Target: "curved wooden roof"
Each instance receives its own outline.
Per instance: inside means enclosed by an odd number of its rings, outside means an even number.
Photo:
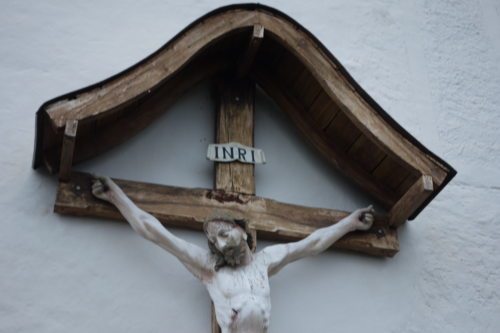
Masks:
[[[292,120],[306,139],[335,167],[379,201],[385,208],[390,209],[401,202],[422,176],[431,176],[433,186],[432,193],[412,211],[411,219],[441,190],[456,173],[452,167],[427,149],[392,119],[353,79],[329,51],[307,30],[288,16],[274,9],[258,4],[225,6],[209,13],[192,23],[156,52],[135,65],[116,75],[96,84],[45,102],[37,112],[37,129],[33,167],[44,165],[52,172],[56,172],[59,166],[64,132],[67,120],[79,120],[73,163],[95,156],[133,136],[161,115],[176,98],[195,83],[210,76],[234,72],[247,48],[254,26],[263,26],[265,35],[248,73]]]

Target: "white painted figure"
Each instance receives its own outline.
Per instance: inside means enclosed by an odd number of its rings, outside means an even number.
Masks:
[[[197,278],[205,285],[214,304],[217,321],[223,333],[265,333],[268,329],[271,311],[269,277],[277,273],[287,264],[307,256],[315,255],[325,250],[347,233],[357,230],[368,230],[374,221],[373,206],[357,210],[334,225],[317,230],[302,240],[290,243],[269,246],[257,253],[252,253],[249,246],[253,240],[249,238],[244,222],[225,218],[213,219],[205,222],[204,229],[209,242],[209,251],[180,239],[171,233],[154,217],[136,206],[109,177],[95,179],[92,191],[95,196],[116,206],[137,233],[160,246],[172,254]]]

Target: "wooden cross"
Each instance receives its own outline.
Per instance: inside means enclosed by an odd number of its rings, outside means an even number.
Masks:
[[[236,161],[229,163],[215,163],[214,190],[190,189],[120,180],[114,180],[138,206],[156,217],[167,226],[180,227],[201,230],[204,220],[216,210],[223,214],[238,215],[249,220],[249,224],[256,236],[283,241],[290,241],[302,239],[318,228],[332,224],[347,216],[348,212],[326,209],[312,208],[282,203],[276,201],[255,196],[254,165]],[[216,143],[236,142],[248,146],[254,146],[254,124],[255,84],[247,76],[263,36],[263,27],[255,25],[246,52],[242,55],[234,72],[220,79],[217,85],[218,95],[216,127]],[[78,122],[68,121],[63,143],[60,171],[60,182],[54,212],[75,215],[122,219],[120,213],[112,206],[93,197],[91,193],[91,174],[71,172],[72,159]],[[393,256],[399,249],[396,230],[389,226],[409,217],[403,214],[395,219],[393,215],[378,215],[371,233],[351,233],[335,244],[337,248],[353,250],[376,255]],[[428,182],[424,178],[415,186],[414,197],[407,198],[399,205],[415,205],[425,199],[429,189]],[[212,333],[220,332],[212,304]],[[398,211],[411,211],[407,209]]]
[[[268,236],[275,233],[282,240],[291,240],[303,238],[316,228],[303,224],[305,220],[320,226],[325,226],[343,218],[348,213],[325,209],[316,209],[285,204],[255,196],[254,165],[235,161],[230,163],[215,163],[214,190],[187,189],[125,181],[115,180],[118,184],[137,205],[154,215],[167,225],[200,229],[203,222],[215,209],[248,218],[253,230]],[[250,80],[231,77],[220,81],[218,85],[219,99],[217,104],[216,139],[218,143],[238,142],[247,146],[254,146],[254,106],[255,84]],[[91,175],[82,173],[72,173],[65,171],[61,176],[61,180],[68,180],[60,183],[54,211],[65,214],[98,216],[109,218],[122,218],[114,207],[94,198],[90,191]],[[371,234],[373,239],[368,241],[359,234],[355,233],[336,243],[338,247],[363,251],[377,251],[384,255],[393,255],[397,249],[397,240],[394,233],[391,229],[379,226],[379,235]],[[74,144],[73,135],[76,125],[72,125],[66,139],[69,151]],[[212,333],[220,332],[212,304]]]

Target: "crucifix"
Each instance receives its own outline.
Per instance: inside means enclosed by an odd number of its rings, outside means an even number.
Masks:
[[[271,308],[269,278],[291,262],[322,252],[348,233],[357,230],[369,230],[374,220],[372,207],[357,210],[335,224],[319,229],[300,241],[266,247],[257,253],[253,253],[255,249],[256,233],[250,226],[244,212],[238,216],[219,215],[213,214],[204,221],[204,229],[209,245],[209,250],[191,244],[173,235],[152,215],[136,206],[116,184],[108,176],[93,180],[93,195],[114,205],[137,233],[156,244],[175,256],[207,289],[212,300],[212,332],[233,333],[250,332],[254,333],[267,332],[269,324]],[[219,87],[219,97],[217,124],[217,141],[221,143],[238,142],[244,145],[253,145],[254,84],[250,80],[240,79],[226,79]],[[255,195],[254,164],[235,162],[215,164],[215,190],[250,195]],[[241,152],[240,156],[244,159],[245,155]]]
[[[212,332],[232,332],[264,332],[268,324],[270,307],[268,278],[290,262],[332,247],[392,258],[399,250],[397,227],[416,216],[453,177],[456,171],[405,131],[375,103],[319,41],[296,22],[279,11],[261,4],[224,6],[197,20],[159,50],[139,63],[111,78],[44,103],[37,113],[37,131],[35,144],[34,167],[44,165],[50,172],[59,174],[59,186],[54,211],[63,214],[127,220],[138,233],[174,254],[207,288],[214,303]],[[214,189],[193,189],[106,178],[97,178],[87,173],[71,171],[74,164],[97,155],[123,142],[146,127],[166,110],[167,106],[196,82],[218,75],[221,79],[218,86],[216,147],[209,148],[208,156],[215,161]],[[255,81],[289,117],[306,140],[333,166],[375,199],[388,213],[375,215],[370,207],[350,213],[333,209],[307,207],[284,203],[255,195],[254,164],[246,162],[265,161],[253,145]],[[204,231],[209,241],[209,250],[204,250],[173,237],[165,227],[179,227]],[[270,246],[254,254],[257,236],[261,239],[275,240],[288,243]],[[264,28],[269,32],[264,40]]]
[[[322,252],[349,233],[358,230],[366,231],[371,228],[375,218],[373,208],[360,209],[349,214],[331,210],[317,210],[279,203],[266,199],[255,197],[254,165],[255,157],[253,150],[246,159],[246,149],[237,148],[237,152],[215,148],[215,158],[230,156],[235,161],[215,163],[214,191],[200,194],[196,190],[163,188],[131,182],[114,181],[107,177],[94,178],[88,174],[71,173],[71,160],[78,123],[72,120],[67,123],[61,159],[60,174],[61,184],[55,208],[57,212],[87,215],[90,207],[83,203],[100,198],[101,202],[91,204],[92,215],[110,217],[123,216],[137,233],[160,246],[178,258],[187,269],[206,286],[212,300],[212,333],[268,332],[271,304],[268,278],[293,261]],[[216,140],[218,144],[238,143],[236,147],[254,147],[254,105],[255,83],[247,74],[263,35],[263,27],[255,26],[247,50],[243,55],[235,72],[226,75],[216,84],[218,97],[216,127]],[[203,249],[176,237],[163,226],[159,220],[166,221],[168,225],[193,227],[192,223],[182,224],[183,219],[194,221],[198,230],[201,222],[209,243],[209,249]],[[296,240],[289,243],[270,246],[255,254],[257,236],[256,229],[263,233],[282,233],[285,240]],[[349,241],[344,239],[344,247],[363,251],[363,242],[356,242],[356,236]],[[157,200],[148,204],[137,199],[145,191],[150,192],[149,197]],[[317,224],[315,229],[301,225],[292,226],[299,219],[303,222]],[[266,206],[264,213],[256,207],[259,201]],[[388,250],[379,245],[380,253],[387,254]],[[280,215],[278,222],[275,217],[270,222],[269,215]],[[91,182],[94,198],[89,197]],[[371,246],[369,251],[377,251],[377,246]],[[296,213],[292,218],[286,213]],[[384,232],[382,228],[377,228],[379,233]],[[110,205],[103,202],[111,203],[119,212]],[[211,201],[207,206],[206,198]]]

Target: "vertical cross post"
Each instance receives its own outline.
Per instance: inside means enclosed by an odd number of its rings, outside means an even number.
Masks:
[[[228,78],[218,83],[218,95],[219,97],[217,115],[216,138],[217,143],[225,143],[236,142],[251,147],[254,143],[254,138],[253,134],[254,130],[254,83],[249,80],[241,80]],[[215,163],[215,179],[214,186],[216,190],[220,190],[255,195],[254,170],[254,165],[236,161],[229,163]]]
[[[219,82],[217,88],[218,98],[216,128],[216,139],[217,143],[222,143],[237,142],[247,146],[253,146],[254,142],[254,106],[255,84],[251,81],[246,79],[226,78]],[[236,161],[228,163],[215,163],[214,189],[255,195],[254,165]],[[212,302],[212,333],[220,333],[220,329],[216,320],[214,307]]]

